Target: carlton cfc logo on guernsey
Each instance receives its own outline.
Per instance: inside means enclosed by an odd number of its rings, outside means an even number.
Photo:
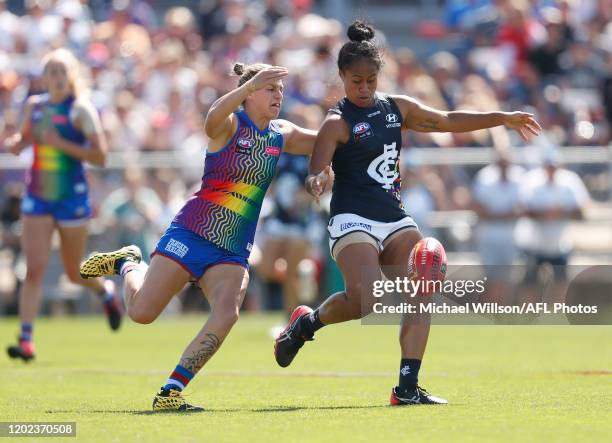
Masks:
[[[394,182],[399,176],[396,166],[398,155],[398,151],[396,147],[396,141],[391,144],[384,144],[384,152],[373,160],[368,167],[367,172],[369,176],[377,182],[381,184],[384,189],[388,190],[392,189]]]
[[[356,124],[353,128],[353,134],[356,142],[357,141],[358,141],[368,137],[372,136],[372,130],[370,124],[366,122],[361,122]]]
[[[241,137],[237,140],[236,145],[235,151],[242,154],[249,154],[252,152],[252,148],[255,144],[255,141],[251,139]]]

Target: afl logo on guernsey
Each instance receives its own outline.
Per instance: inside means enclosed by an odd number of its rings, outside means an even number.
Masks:
[[[251,139],[240,137],[236,142],[236,146],[235,151],[242,154],[250,154],[251,152],[252,147],[255,145],[255,141]]]
[[[358,141],[368,137],[372,136],[372,130],[370,124],[366,122],[360,122],[362,123],[357,123],[353,128],[353,134],[356,142],[357,141]]]

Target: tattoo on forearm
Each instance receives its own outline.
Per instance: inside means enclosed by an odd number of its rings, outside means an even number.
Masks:
[[[427,118],[427,119],[418,123],[417,124],[418,127],[422,129],[429,130],[438,130],[439,128],[439,121],[435,119],[431,118]]]
[[[214,354],[218,349],[220,347],[221,341],[214,333],[206,333],[206,338],[200,342],[200,348],[195,351],[192,351],[191,356],[185,357],[181,360],[181,365],[194,374],[198,372]]]

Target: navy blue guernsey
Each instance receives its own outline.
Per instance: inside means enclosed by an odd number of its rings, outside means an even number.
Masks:
[[[351,213],[379,222],[395,222],[407,216],[400,199],[400,188],[399,157],[402,143],[401,136],[402,116],[395,101],[387,95],[377,94],[374,106],[367,108],[360,108],[351,103],[346,97],[339,101],[329,112],[339,114],[346,122],[349,129],[349,139],[347,143],[338,145],[332,160],[332,166],[335,176],[330,214],[331,217],[343,213]]]

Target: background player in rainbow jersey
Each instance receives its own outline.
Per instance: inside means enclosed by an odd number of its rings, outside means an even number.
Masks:
[[[80,71],[80,64],[70,51],[58,48],[43,59],[43,78],[48,93],[29,97],[26,104],[21,130],[6,141],[9,151],[17,155],[29,145],[33,144],[33,162],[27,178],[27,192],[22,201],[23,232],[21,239],[26,259],[27,273],[20,293],[19,308],[21,327],[18,344],[7,349],[9,356],[27,361],[34,357],[33,332],[33,323],[41,304],[43,278],[51,251],[52,234],[57,228],[61,241],[61,252],[65,273],[72,282],[89,288],[102,299],[111,328],[115,330],[119,328],[121,320],[121,306],[112,281],[99,279],[85,280],[79,274],[79,264],[85,252],[88,236],[87,222],[91,212],[83,163],[87,162],[99,166],[104,166],[107,149],[107,144],[96,110],[87,98],[87,92]]]

